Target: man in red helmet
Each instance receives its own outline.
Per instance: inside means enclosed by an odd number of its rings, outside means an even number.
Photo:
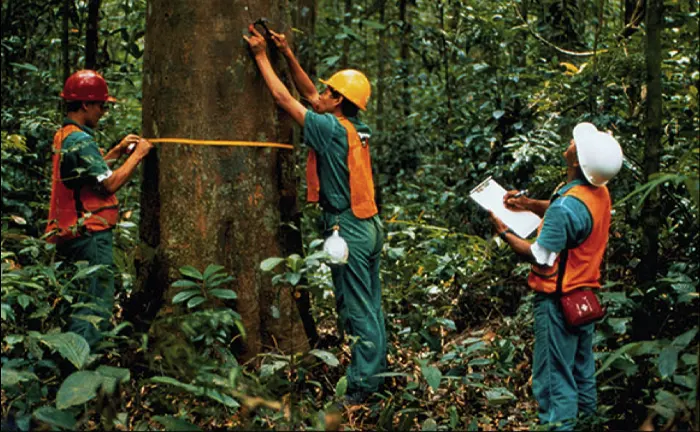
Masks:
[[[119,220],[118,201],[115,194],[133,174],[137,167],[153,146],[149,141],[132,134],[128,135],[116,146],[104,155],[95,140],[94,129],[107,110],[107,103],[116,101],[108,92],[107,84],[102,76],[91,70],[80,70],[69,77],[60,96],[66,101],[67,113],[62,126],[54,136],[52,189],[46,237],[48,241],[56,244],[58,254],[71,261],[86,261],[91,265],[105,265],[104,269],[93,273],[88,281],[88,289],[79,293],[74,304],[83,304],[72,316],[69,330],[81,335],[92,346],[101,339],[101,332],[106,329],[112,314],[114,286],[112,243],[112,229]],[[112,171],[109,165],[133,149],[130,155],[120,167]]]

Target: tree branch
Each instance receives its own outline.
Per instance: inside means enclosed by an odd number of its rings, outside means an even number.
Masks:
[[[542,42],[546,45],[563,54],[580,57],[586,57],[594,55],[598,53],[606,52],[608,50],[599,50],[580,52],[573,51],[567,50],[558,46],[547,40],[534,30],[530,26],[526,19],[522,15],[519,9],[516,4],[513,2],[511,3],[517,14],[523,22],[523,23],[527,28],[530,33],[537,39]]]

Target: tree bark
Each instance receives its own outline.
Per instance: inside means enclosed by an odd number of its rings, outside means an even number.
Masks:
[[[401,68],[401,75],[403,78],[402,103],[403,107],[402,111],[404,116],[407,117],[410,115],[410,105],[411,103],[409,90],[410,58],[410,35],[411,29],[409,21],[409,0],[400,0],[399,5],[399,19],[402,23],[401,32],[400,50]]]
[[[97,69],[98,42],[99,14],[101,0],[90,0],[88,4],[88,16],[86,30],[85,57],[85,69]]]
[[[273,287],[269,276],[260,272],[259,265],[265,258],[297,252],[301,242],[298,231],[283,227],[282,223],[291,222],[297,212],[296,186],[293,151],[267,148],[161,144],[147,157],[143,173],[140,232],[142,247],[138,272],[140,297],[136,304],[142,309],[141,318],[150,319],[156,311],[161,316],[183,312],[168,306],[176,291],[168,287],[179,275],[179,267],[190,265],[202,270],[209,264],[221,264],[236,278],[230,288],[237,292],[236,310],[242,315],[248,338],[240,354],[243,359],[251,358],[268,347],[276,346],[285,352],[307,348],[307,342],[290,287]],[[198,0],[152,0],[147,10],[143,97],[143,134],[147,137],[174,137],[215,140],[234,140],[289,143],[293,137],[290,118],[276,107],[242,37],[249,23],[257,17],[265,16],[284,29],[288,13],[282,0],[259,0],[250,11],[249,2],[216,0],[203,7]],[[280,56],[270,46],[269,51],[274,67],[279,66]],[[274,318],[273,307],[279,308],[280,317]]]
[[[646,24],[647,39],[646,56],[646,78],[647,90],[645,132],[645,149],[644,172],[647,182],[651,176],[659,171],[660,165],[661,140],[662,132],[662,114],[661,35],[663,28],[663,0],[649,0],[647,5]],[[642,241],[642,260],[639,266],[639,282],[653,282],[657,276],[658,266],[659,231],[661,220],[658,189],[652,192],[644,204],[642,211],[642,222],[644,235]]]
[[[69,59],[70,52],[69,29],[69,20],[70,16],[71,0],[63,0],[62,21],[61,45],[62,51],[62,60],[63,82],[65,82],[70,75],[70,57]]]
[[[316,0],[299,0],[295,2],[295,9],[292,15],[293,24],[296,29],[300,30],[300,36],[294,40],[297,57],[301,66],[312,80],[316,77],[315,25],[316,26],[317,7]],[[308,290],[300,290],[298,293],[297,303],[305,331],[310,345],[315,346],[319,341],[319,336],[314,318],[311,313],[311,300]],[[301,226],[301,214],[298,212],[294,220],[296,226]],[[296,134],[295,144],[303,139],[303,130]],[[302,275],[302,283],[307,283],[307,274]],[[301,250],[301,236],[299,236],[299,250]]]
[[[343,41],[342,55],[340,63],[341,65],[341,69],[345,69],[349,67],[350,48],[351,42],[350,36],[347,34]],[[348,30],[352,24],[352,0],[345,0],[344,8],[344,12],[343,23]]]
[[[301,66],[307,73],[312,80],[316,77],[316,65],[315,36],[315,29],[317,13],[317,7],[316,0],[297,0],[295,3],[295,10],[293,16],[293,24],[295,28],[300,30],[300,36],[294,38],[295,46],[298,59]]]

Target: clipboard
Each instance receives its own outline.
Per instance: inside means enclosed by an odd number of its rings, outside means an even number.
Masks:
[[[483,208],[491,211],[521,238],[526,238],[535,231],[541,222],[541,218],[534,213],[529,211],[513,211],[506,208],[503,203],[503,198],[507,191],[491,177],[489,177],[470,191],[469,197],[475,201]]]

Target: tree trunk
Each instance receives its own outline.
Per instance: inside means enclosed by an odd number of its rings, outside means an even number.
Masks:
[[[63,0],[62,21],[61,45],[62,51],[62,60],[63,82],[65,82],[70,75],[70,57],[69,59],[70,52],[69,29],[69,22],[70,14],[71,0]]]
[[[378,51],[378,64],[376,101],[376,120],[377,128],[380,132],[384,130],[384,108],[385,86],[386,64],[388,58],[387,53],[388,48],[386,35],[388,30],[386,27],[379,31],[379,42],[377,47]],[[382,2],[380,12],[380,23],[385,26],[386,23],[386,4]]]
[[[316,75],[315,27],[316,23],[317,9],[316,0],[299,0],[295,2],[295,9],[292,15],[293,24],[294,28],[300,30],[300,36],[294,40],[294,45],[296,49],[296,54],[300,64],[312,80]],[[319,341],[319,335],[317,330],[315,321],[311,313],[311,300],[308,290],[300,290],[298,293],[297,303],[305,331],[310,345],[315,346]],[[303,139],[301,127],[295,135],[295,145]],[[301,226],[301,216],[298,212],[294,220],[296,226]],[[301,283],[307,283],[307,275],[303,274]],[[301,241],[301,236],[299,236],[299,250],[302,250]]]
[[[660,160],[662,125],[662,118],[661,35],[663,28],[663,0],[649,0],[647,6],[646,22],[647,40],[646,54],[647,84],[647,92],[645,124],[645,148],[644,173],[647,180],[654,174],[658,172],[660,167]],[[642,222],[644,236],[642,240],[642,260],[639,266],[639,282],[653,282],[657,276],[658,266],[659,231],[661,220],[658,188],[647,199],[642,210]]]
[[[98,42],[99,14],[101,0],[90,0],[88,4],[88,16],[86,30],[85,57],[85,69],[97,69]]]
[[[409,0],[400,0],[399,7],[399,19],[401,23],[401,37],[400,48],[401,70],[401,75],[403,79],[402,102],[403,105],[402,110],[405,117],[409,116],[411,112],[410,107],[411,102],[409,90],[410,58],[410,34],[411,30],[409,20],[409,3],[408,5]]]
[[[340,63],[341,65],[341,69],[345,69],[349,67],[350,48],[351,42],[350,36],[346,34],[346,36],[343,40],[343,44],[342,55]],[[343,22],[344,26],[348,29],[352,26],[352,0],[345,0]]]
[[[240,356],[247,360],[268,347],[276,346],[285,352],[307,348],[307,342],[290,287],[272,286],[270,277],[260,272],[259,265],[265,258],[295,253],[301,242],[298,232],[280,224],[292,221],[297,209],[293,151],[267,148],[161,144],[145,160],[141,202],[141,228],[142,248],[138,272],[140,296],[136,303],[143,313],[140,318],[148,320],[156,311],[162,316],[183,311],[168,306],[176,291],[168,286],[179,277],[178,268],[190,264],[202,271],[208,264],[221,264],[236,278],[230,288],[238,293],[236,309],[242,316],[248,336]],[[276,107],[242,36],[249,22],[264,15],[279,28],[287,27],[285,2],[278,0],[255,1],[252,11],[247,9],[251,3],[216,0],[203,7],[198,0],[151,0],[147,12],[143,91],[143,134],[147,137],[173,137],[214,140],[234,140],[289,143],[293,137],[290,118]],[[273,66],[279,66],[280,57],[273,48],[268,48]],[[279,318],[275,318],[274,307],[279,310]]]
[[[295,45],[298,59],[301,66],[306,71],[310,78],[314,79],[316,75],[315,31],[317,8],[316,0],[297,0],[295,13],[293,15],[293,26],[301,31],[300,36],[295,37]]]

